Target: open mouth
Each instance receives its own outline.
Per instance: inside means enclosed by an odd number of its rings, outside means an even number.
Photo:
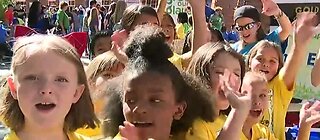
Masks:
[[[136,127],[141,128],[150,127],[154,124],[150,122],[145,122],[135,121],[131,123]]]
[[[268,74],[270,72],[266,70],[261,70],[259,71],[265,74]]]
[[[52,109],[57,105],[53,103],[43,102],[44,103],[39,103],[35,105],[37,109],[43,111],[47,111]]]
[[[169,34],[168,36],[167,34],[165,37],[166,40],[169,40],[170,38]]]
[[[262,115],[262,109],[254,109],[249,111],[251,112],[249,114],[254,117],[258,117]]]

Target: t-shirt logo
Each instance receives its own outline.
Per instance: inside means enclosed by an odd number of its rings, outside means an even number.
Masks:
[[[268,93],[269,99],[269,105],[268,112],[265,114],[260,122],[262,124],[267,127],[273,132],[273,93],[274,93],[272,89],[270,89]]]

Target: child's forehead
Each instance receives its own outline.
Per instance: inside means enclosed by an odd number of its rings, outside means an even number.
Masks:
[[[251,78],[246,78],[243,83],[242,90],[249,89],[247,88],[256,89],[261,90],[259,89],[267,90],[268,88],[268,83],[264,80],[261,78],[253,77],[249,77]]]

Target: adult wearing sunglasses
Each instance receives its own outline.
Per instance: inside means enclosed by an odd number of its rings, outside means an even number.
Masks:
[[[255,7],[249,5],[245,5],[240,7],[235,10],[234,15],[235,28],[238,32],[240,36],[240,40],[231,46],[236,50],[236,51],[244,55],[247,55],[253,46],[259,41],[264,39],[275,42],[280,46],[282,42],[284,42],[288,37],[292,29],[292,26],[289,19],[285,14],[278,6],[276,3],[271,0],[261,0],[263,5],[262,13],[268,16],[272,16],[276,19],[280,26],[275,30],[269,34],[265,34],[261,26],[261,19],[260,14]]]

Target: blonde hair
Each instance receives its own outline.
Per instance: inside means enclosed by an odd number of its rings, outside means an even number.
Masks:
[[[113,52],[109,51],[106,52],[102,54],[101,54],[94,58],[88,66],[86,72],[88,81],[91,82],[96,80],[96,78],[106,70],[110,70],[115,67],[119,65],[123,65],[124,68],[124,66],[117,58]]]
[[[244,77],[243,80],[243,85],[244,85],[250,82],[255,81],[267,84],[268,82],[266,77],[265,74],[257,71],[249,71],[247,72],[246,72]]]
[[[89,28],[92,23],[92,21],[97,20],[98,20],[98,12],[99,12],[97,8],[93,8],[90,10],[90,14],[88,18],[88,20],[87,24]]]
[[[12,58],[11,71],[14,77],[16,73],[17,68],[22,65],[27,61],[30,56],[35,54],[28,55],[27,53],[31,51],[34,53],[36,53],[40,51],[44,52],[51,51],[57,54],[66,59],[75,65],[77,69],[78,84],[84,84],[85,88],[80,98],[77,103],[73,103],[65,119],[63,131],[68,132],[72,132],[79,128],[86,126],[91,128],[95,128],[99,121],[94,113],[94,108],[91,100],[88,86],[86,77],[82,63],[74,47],[65,40],[60,37],[52,35],[34,35],[32,36],[19,38],[15,44],[13,50],[14,54]],[[6,91],[4,91],[4,97],[2,107],[0,111],[0,114],[3,118],[4,123],[13,131],[18,131],[22,129],[24,125],[25,121],[25,116],[21,111],[17,100],[12,97],[8,89],[8,85],[6,85]],[[48,66],[50,63],[48,61]]]
[[[282,67],[283,67],[284,63],[282,52],[280,46],[273,42],[266,40],[262,40],[258,42],[250,51],[248,55],[248,58],[246,62],[246,65],[249,71],[251,70],[251,69],[250,65],[252,60],[256,55],[258,51],[259,50],[265,48],[274,48],[276,51],[278,55],[279,60],[279,64],[277,72],[277,75]]]

